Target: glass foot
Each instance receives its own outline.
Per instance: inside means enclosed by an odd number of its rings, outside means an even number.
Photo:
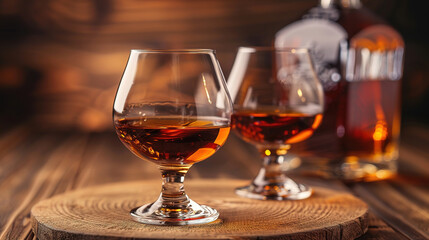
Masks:
[[[191,200],[190,199],[190,203],[184,208],[170,208],[167,206],[158,206],[157,202],[145,205],[131,210],[130,214],[135,221],[147,224],[158,225],[182,225],[201,224],[208,223],[214,221],[218,218],[219,214],[216,209],[204,205],[200,205]]]
[[[253,183],[248,186],[237,188],[235,191],[236,194],[242,197],[264,200],[299,200],[309,198],[312,194],[312,188],[307,186],[303,184],[296,183],[291,180],[289,182],[283,183],[271,183],[263,185],[257,185]]]

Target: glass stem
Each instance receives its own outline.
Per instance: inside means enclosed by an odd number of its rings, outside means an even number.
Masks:
[[[180,215],[188,211],[188,206],[191,201],[185,192],[184,185],[185,176],[189,168],[176,168],[172,169],[168,168],[164,168],[160,168],[162,175],[162,188],[161,193],[157,201],[160,205],[158,210],[166,214]]]
[[[261,169],[260,169],[258,174],[253,182],[257,185],[282,182],[287,178],[285,174],[283,173],[282,169],[282,165],[284,160],[284,156],[272,155],[270,156],[264,156]]]
[[[272,183],[279,183],[283,182],[288,178],[284,172],[284,168],[283,164],[285,160],[285,155],[288,151],[286,149],[278,150],[265,149],[261,151],[263,159],[263,163],[261,168],[258,174],[254,180],[254,185],[264,185]]]

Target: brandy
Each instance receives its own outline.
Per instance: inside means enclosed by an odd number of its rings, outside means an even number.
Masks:
[[[261,113],[247,112],[237,112],[232,115],[232,127],[244,140],[266,146],[291,144],[305,140],[311,136],[322,120],[322,114],[311,115],[300,113]]]
[[[203,118],[193,119],[183,119],[178,117],[158,118],[160,117],[146,118],[138,118],[120,119],[115,122],[115,127],[120,140],[134,153],[138,156],[149,160],[159,165],[172,167],[177,166],[189,166],[197,162],[204,160],[214,154],[225,142],[229,134],[230,128],[226,119],[207,119]]]

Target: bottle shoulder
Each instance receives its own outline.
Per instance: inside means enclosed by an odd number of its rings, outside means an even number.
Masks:
[[[347,40],[359,34],[366,29],[375,26],[379,29],[389,29],[384,31],[389,33],[390,36],[400,39],[402,39],[399,33],[394,29],[385,21],[369,10],[363,7],[357,8],[342,8],[335,6],[329,8],[316,7],[312,8],[300,19],[284,27],[277,32],[275,36],[275,41],[278,42],[283,40],[281,39],[288,39],[290,35],[294,34],[297,37],[303,36],[313,38],[319,38],[321,34],[333,34],[333,32],[338,32],[333,36],[346,35]],[[305,32],[310,33],[311,30],[314,33],[308,36]]]
[[[371,51],[386,51],[393,50],[404,47],[404,42],[401,36],[396,30],[391,27],[387,25],[381,24],[373,25],[366,28],[362,30],[350,39],[350,47],[355,48],[365,48]]]

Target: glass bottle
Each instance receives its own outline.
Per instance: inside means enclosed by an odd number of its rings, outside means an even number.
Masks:
[[[301,166],[298,171],[313,173],[327,177],[333,177],[351,180],[364,180],[368,181],[382,179],[392,176],[397,170],[398,149],[400,126],[400,93],[404,48],[404,43],[401,36],[381,19],[363,7],[360,0],[320,0],[319,5],[309,10],[301,19],[290,24],[277,32],[274,43],[275,47],[304,47],[310,49],[316,70],[324,88],[325,98],[325,112],[323,122],[312,138],[295,146],[295,153],[301,161]]]

